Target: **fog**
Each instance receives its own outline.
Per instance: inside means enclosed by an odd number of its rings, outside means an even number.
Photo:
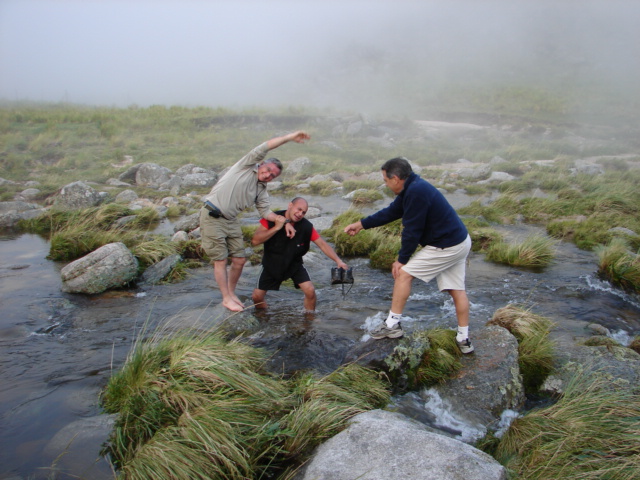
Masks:
[[[533,85],[565,91],[592,86],[605,87],[637,101],[640,75],[640,2],[608,0],[590,1],[447,0],[419,1],[386,0],[352,1],[157,0],[153,1],[61,0],[0,0],[0,99],[74,103],[111,106],[164,105],[244,107],[313,106],[399,113],[416,101],[437,97],[440,91],[453,85],[472,88],[495,84]]]

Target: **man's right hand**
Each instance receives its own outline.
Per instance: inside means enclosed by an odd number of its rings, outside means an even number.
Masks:
[[[357,233],[363,229],[362,223],[359,221],[355,223],[353,223],[345,227],[343,231],[348,234],[352,236],[356,235]]]
[[[293,141],[297,143],[304,143],[305,141],[310,139],[310,135],[307,133],[303,131],[292,132],[294,133],[290,134],[291,136],[290,141]]]

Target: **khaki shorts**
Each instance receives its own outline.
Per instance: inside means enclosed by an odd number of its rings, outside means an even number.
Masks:
[[[228,257],[245,258],[245,249],[242,232],[240,224],[237,220],[228,220],[224,218],[214,218],[209,215],[207,209],[203,207],[200,212],[200,220],[201,242],[203,249],[212,261],[226,260]]]
[[[471,249],[471,240],[468,235],[466,240],[455,246],[442,249],[430,246],[426,246],[416,253],[402,269],[409,274],[426,282],[436,278],[439,290],[465,290],[466,259]]]

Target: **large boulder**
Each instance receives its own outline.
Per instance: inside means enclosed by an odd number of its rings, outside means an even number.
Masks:
[[[94,189],[92,187],[81,181],[77,181],[64,186],[59,192],[54,201],[54,206],[60,209],[69,210],[83,209],[99,205],[103,199],[101,195]]]
[[[62,291],[69,293],[82,293],[91,294],[100,293],[110,288],[122,286],[136,278],[138,267],[138,261],[123,243],[117,242],[106,245],[83,257],[63,267],[61,271],[62,285]]]
[[[349,427],[320,446],[306,466],[294,479],[299,480],[351,480],[356,478],[362,480],[398,479],[426,480],[438,479],[463,480],[503,480],[507,478],[505,469],[491,456],[471,446],[456,440],[430,432],[425,426],[400,414],[379,410],[373,410],[355,416]]]
[[[518,344],[516,338],[506,329],[496,326],[489,326],[474,330],[472,339],[476,351],[470,355],[464,355],[461,359],[463,366],[456,376],[430,389],[423,390],[418,394],[411,392],[397,398],[396,407],[398,411],[412,417],[416,416],[416,395],[420,396],[419,403],[424,406],[428,402],[436,401],[445,404],[447,409],[468,434],[462,435],[460,431],[449,431],[451,435],[471,442],[481,436],[498,422],[504,410],[517,410],[525,400],[523,384],[518,365]],[[345,357],[344,362],[356,362],[370,368],[388,371],[391,367],[390,362],[400,355],[421,356],[429,346],[421,344],[418,336],[400,340],[371,340],[356,345]],[[398,388],[403,389],[401,370],[393,372]]]

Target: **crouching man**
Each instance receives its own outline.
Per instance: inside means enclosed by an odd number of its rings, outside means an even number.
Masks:
[[[275,221],[270,221],[263,218],[252,239],[253,247],[264,243],[264,251],[262,261],[262,267],[258,277],[257,285],[253,292],[252,298],[256,308],[266,308],[265,296],[268,290],[278,290],[282,282],[290,278],[293,280],[294,286],[304,292],[304,310],[312,313],[316,306],[316,297],[315,288],[303,263],[303,257],[309,250],[310,242],[314,242],[327,257],[336,262],[337,266],[346,270],[347,266],[338,256],[333,249],[317,232],[310,221],[305,218],[308,208],[307,200],[297,196],[290,202],[286,211],[277,211]],[[284,228],[285,224],[292,224],[295,229],[295,235],[291,238],[287,236]]]

